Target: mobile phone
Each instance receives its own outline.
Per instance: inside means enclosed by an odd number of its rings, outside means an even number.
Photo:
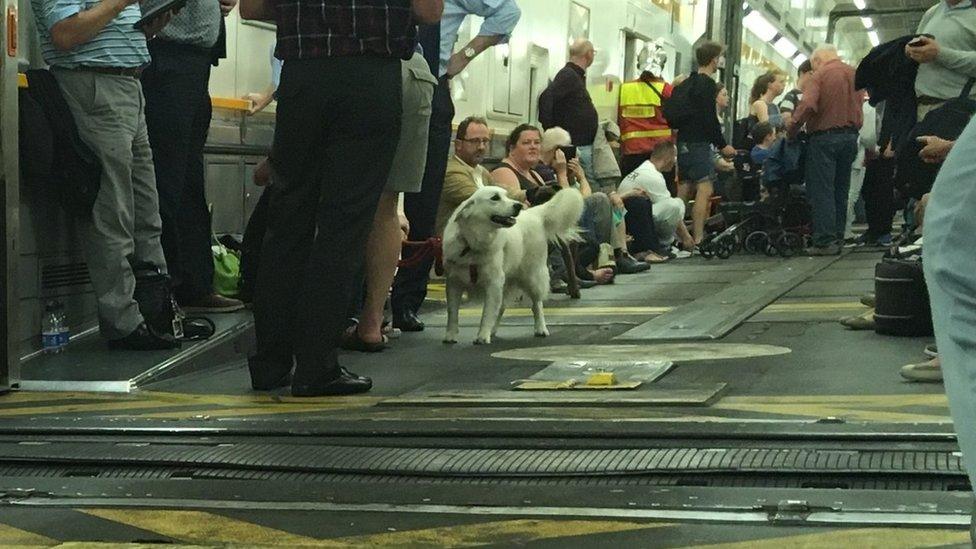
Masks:
[[[917,36],[919,37],[916,37],[908,43],[908,47],[919,47],[923,45],[924,44],[923,37],[921,36]]]
[[[575,146],[560,146],[558,147],[564,154],[567,161],[572,160],[570,159],[576,158],[577,154],[577,150]]]

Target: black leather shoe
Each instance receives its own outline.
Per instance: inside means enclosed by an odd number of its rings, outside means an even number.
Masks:
[[[640,262],[629,255],[625,254],[621,254],[616,260],[618,274],[634,274],[646,271],[650,269],[650,265],[645,262]]]
[[[330,396],[349,395],[367,392],[372,388],[372,383],[371,378],[359,376],[353,377],[343,371],[337,378],[330,382],[320,385],[292,384],[292,395],[298,397]]]
[[[253,357],[248,360],[248,364],[250,375],[252,388],[257,391],[268,391],[273,390],[291,385],[292,377],[290,364],[286,369],[284,365],[274,362]]]
[[[424,330],[425,325],[417,316],[415,312],[411,311],[406,311],[393,316],[393,327],[399,329],[403,332],[419,332]]]
[[[151,331],[145,323],[141,323],[136,329],[124,338],[107,341],[109,348],[115,350],[134,350],[139,351],[162,350],[168,350],[180,347],[180,342],[170,336],[160,336]]]

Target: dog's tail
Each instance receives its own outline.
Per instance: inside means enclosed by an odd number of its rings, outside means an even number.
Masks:
[[[547,239],[552,240],[561,239],[565,241],[577,240],[579,232],[578,224],[584,208],[584,200],[580,192],[573,188],[566,188],[556,193],[551,199],[541,206],[543,222]]]

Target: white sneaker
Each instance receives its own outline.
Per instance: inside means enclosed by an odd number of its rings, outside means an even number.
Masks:
[[[926,346],[923,352],[925,355],[931,358],[935,358],[938,357],[938,350],[936,344],[931,344]]]
[[[924,363],[906,365],[901,368],[900,373],[904,378],[911,381],[926,382],[943,382],[943,374],[938,359],[934,359]]]
[[[681,250],[676,247],[672,247],[670,252],[672,256],[673,256],[677,259],[681,259],[688,258],[692,256],[692,252],[684,250]]]

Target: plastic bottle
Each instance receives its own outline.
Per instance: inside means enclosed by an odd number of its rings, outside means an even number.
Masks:
[[[55,301],[51,301],[46,305],[44,315],[42,321],[42,348],[44,353],[49,354],[54,354],[63,352],[66,346],[69,334],[66,322],[63,305],[59,302]]]

